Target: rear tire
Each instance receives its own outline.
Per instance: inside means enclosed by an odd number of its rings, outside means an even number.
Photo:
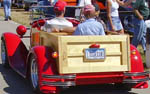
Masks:
[[[1,41],[1,56],[2,64],[5,68],[9,68],[10,67],[9,64],[7,52],[6,46],[4,38],[2,38]]]
[[[40,91],[38,80],[38,68],[36,59],[34,55],[32,55],[30,59],[30,70],[29,68],[30,72],[29,70],[30,74],[29,79],[30,79],[30,83],[32,88],[35,93],[36,94],[42,94]]]

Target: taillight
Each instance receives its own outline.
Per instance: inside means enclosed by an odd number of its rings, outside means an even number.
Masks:
[[[96,44],[92,44],[88,47],[91,48],[100,48],[100,45],[95,43]]]
[[[58,53],[57,52],[53,52],[52,55],[53,58],[57,58],[58,57]]]
[[[132,50],[131,53],[132,55],[136,55],[136,50]]]

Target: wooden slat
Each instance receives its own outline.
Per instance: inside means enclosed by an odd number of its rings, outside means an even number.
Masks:
[[[124,71],[128,71],[127,66],[128,65],[123,65],[121,66],[108,66],[110,67],[106,66],[102,66],[94,67],[89,70],[89,67],[63,67],[64,72],[63,70],[64,75],[66,73],[81,73],[81,71],[84,73],[89,73],[89,71],[96,72],[97,72],[98,69],[100,72],[111,72]]]
[[[93,64],[91,65],[95,66],[108,65],[106,66],[118,65],[119,67],[121,58],[120,56],[116,56],[114,57],[108,57],[104,60],[106,61],[100,61],[96,62],[98,61],[94,62],[87,62],[89,61],[84,62],[83,57],[74,58],[72,57],[73,58],[68,58],[68,63],[69,61],[68,66],[73,66],[71,67],[75,66],[73,67],[80,66],[85,66],[83,65],[87,66],[89,64]],[[113,61],[111,60],[114,59]]]
[[[68,59],[67,54],[67,43],[65,42],[60,38],[59,39],[59,45],[61,45],[59,48],[59,61],[60,59],[59,66],[60,72],[64,71],[63,70],[63,67],[67,67],[68,66],[67,59]]]

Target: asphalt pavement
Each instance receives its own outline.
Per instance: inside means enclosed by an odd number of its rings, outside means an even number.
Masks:
[[[20,76],[14,71],[11,69],[5,69],[1,64],[1,57],[0,60],[0,94],[34,94],[30,86],[29,81]],[[78,87],[69,89],[62,92],[61,94],[149,94],[150,92],[150,88],[146,89],[131,89],[133,90],[129,92],[127,91],[117,90],[113,90],[113,87],[110,85],[100,85],[102,86],[86,87]],[[17,26],[19,26],[19,24],[12,21],[4,21],[4,18],[2,17],[0,17],[0,36],[5,32],[11,32],[15,33]],[[27,39],[23,39],[27,46],[29,46],[29,40]],[[1,44],[1,40],[0,42]],[[28,33],[29,35],[29,32]]]
[[[31,89],[29,84],[27,80],[26,80],[22,77],[20,76],[15,72],[11,69],[5,69],[1,64],[1,57],[0,60],[0,94],[33,94],[32,89]],[[17,26],[21,25],[17,23],[12,21],[4,21],[4,18],[2,17],[0,17],[0,36],[3,34],[1,33],[8,32],[16,33],[16,30]],[[25,39],[24,38],[24,42],[28,45],[29,45],[29,40]],[[1,40],[0,42],[1,44]]]

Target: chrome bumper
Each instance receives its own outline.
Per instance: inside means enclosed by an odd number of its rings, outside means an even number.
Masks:
[[[128,73],[129,72],[124,73],[124,76],[127,78],[123,80],[123,83],[136,83],[145,82],[150,80],[150,72],[146,71],[148,72],[142,72]],[[132,78],[135,77],[140,77],[142,78],[132,79]]]
[[[76,75],[42,75],[42,76],[44,79],[49,79],[49,81],[46,80],[46,81],[42,81],[42,85],[47,85],[47,86],[75,86],[76,84],[75,84],[75,81],[74,81],[76,77]],[[56,80],[58,79],[58,80],[60,80],[60,81],[56,81],[54,82],[54,81],[52,82],[51,79],[56,79]],[[61,81],[62,80],[62,81]]]

